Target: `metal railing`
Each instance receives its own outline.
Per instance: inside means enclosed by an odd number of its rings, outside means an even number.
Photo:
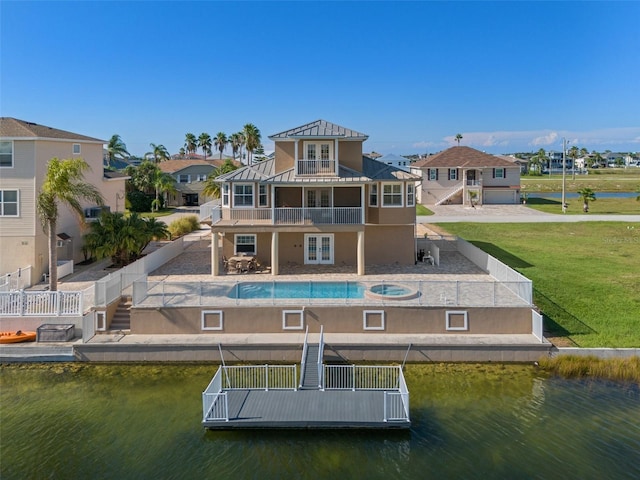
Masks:
[[[324,339],[323,330],[323,325],[321,325],[321,328],[319,342],[319,346],[317,362],[318,372],[318,388],[322,389],[323,381],[323,371],[324,371],[322,363],[323,361]]]
[[[306,327],[304,340],[302,353],[301,364],[301,373],[300,377],[299,388],[301,388],[304,381],[304,375],[306,363],[306,356],[308,348],[308,324]]]
[[[266,208],[225,208],[220,210],[219,215],[212,216],[212,225],[221,221],[254,222],[259,222],[267,224],[290,225],[321,224],[363,224],[362,207],[279,207],[272,209]]]
[[[296,175],[306,175],[329,176],[333,176],[337,175],[337,160],[313,160],[303,159],[296,162]]]
[[[296,365],[269,365],[265,364],[260,366],[233,366],[221,367],[224,372],[227,383],[225,390],[297,390],[297,369]]]
[[[399,366],[372,366],[350,365],[324,365],[324,379],[323,389],[328,390],[397,390],[399,387],[399,377],[403,374]]]
[[[203,421],[218,421],[222,420],[229,421],[228,405],[226,393],[222,391],[222,379],[223,367],[220,367],[205,390],[202,395],[203,403]]]
[[[23,289],[31,286],[31,274],[32,268],[30,265],[24,268],[20,268],[13,272],[0,276],[0,292],[5,292]]]
[[[398,379],[398,392],[389,391],[385,391],[384,398],[384,422],[403,421],[409,421],[409,392],[400,366],[400,371]]]
[[[83,316],[83,292],[77,291],[24,291],[20,291],[4,292],[0,292],[0,316]]]

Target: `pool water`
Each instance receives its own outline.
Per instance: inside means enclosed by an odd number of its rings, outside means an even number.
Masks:
[[[381,295],[388,296],[403,296],[411,293],[411,290],[406,287],[400,285],[392,284],[382,284],[371,287],[371,292]]]
[[[236,285],[230,290],[227,296],[234,299],[257,299],[270,298],[293,299],[297,298],[328,299],[334,298],[347,299],[359,299],[363,298],[365,289],[364,285],[356,282],[244,282]]]

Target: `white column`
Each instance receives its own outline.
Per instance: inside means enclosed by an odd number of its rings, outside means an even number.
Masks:
[[[211,273],[213,276],[217,276],[220,274],[219,269],[219,236],[217,232],[212,232],[211,239]]]
[[[294,172],[297,176],[298,174],[298,158],[299,152],[298,154],[299,144],[299,139],[295,139],[294,144]]]
[[[338,176],[339,168],[339,160],[338,141],[337,137],[334,141],[334,155],[335,175]]]
[[[365,211],[366,201],[366,185],[362,184],[361,187],[361,224],[365,224],[365,215],[366,209]]]
[[[271,251],[271,275],[278,275],[279,273],[278,242],[278,231],[272,232]]]
[[[359,275],[365,275],[365,238],[364,231],[357,231],[357,273]]]

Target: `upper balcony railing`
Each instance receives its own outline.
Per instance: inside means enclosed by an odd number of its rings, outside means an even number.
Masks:
[[[296,175],[311,176],[338,176],[338,160],[312,160],[302,159],[297,161],[296,166]]]
[[[321,207],[317,208],[297,207],[279,207],[274,209],[268,208],[253,208],[231,209],[224,208],[219,211],[220,216],[212,215],[212,224],[227,221],[284,225],[336,224],[363,224],[363,212],[361,207]]]

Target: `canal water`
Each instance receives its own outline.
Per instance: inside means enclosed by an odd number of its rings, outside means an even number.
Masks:
[[[529,365],[456,364],[407,365],[406,375],[411,394],[411,431],[256,431],[212,432],[201,428],[201,394],[217,367],[210,365],[105,365],[77,364],[2,365],[0,379],[0,479],[206,479],[471,479],[640,479],[640,386],[591,380],[567,380],[549,376]]]

